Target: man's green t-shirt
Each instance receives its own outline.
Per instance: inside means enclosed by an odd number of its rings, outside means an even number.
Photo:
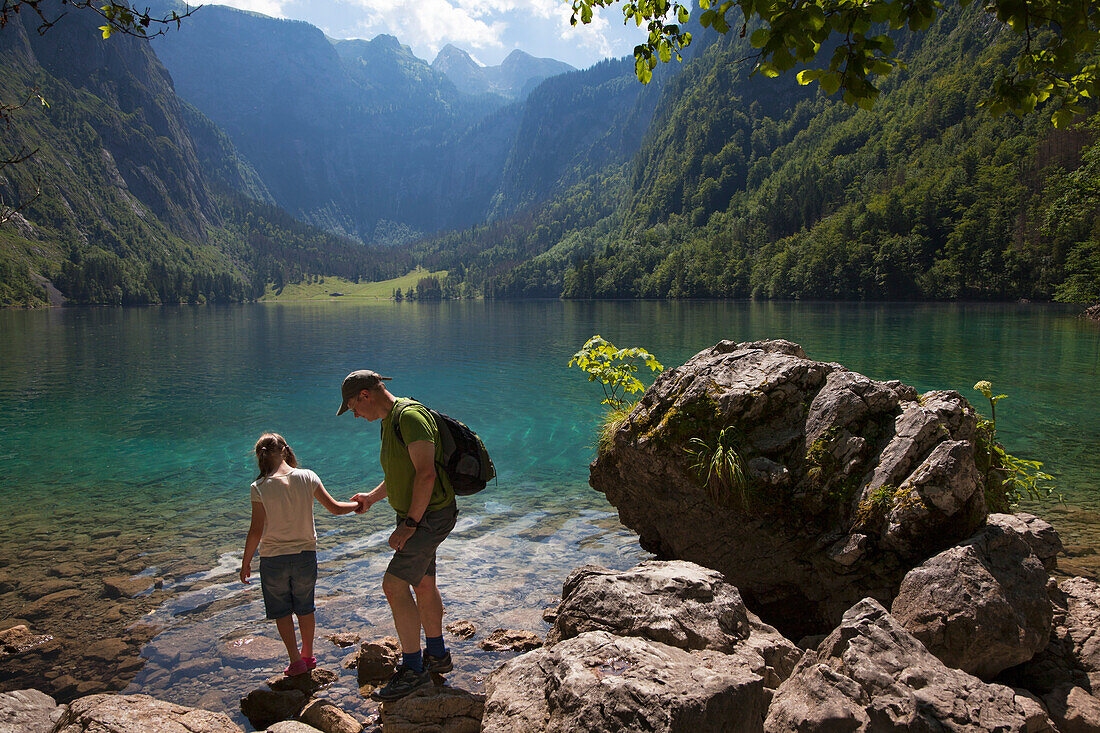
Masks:
[[[411,504],[415,471],[407,446],[415,441],[428,440],[434,444],[437,475],[428,509],[433,510],[444,508],[454,501],[455,495],[445,472],[438,467],[442,454],[442,446],[435,420],[424,406],[409,398],[397,398],[394,407],[382,422],[380,460],[386,485],[388,501],[399,515],[407,515]],[[410,405],[401,411],[400,426],[402,440],[398,439],[393,428],[393,419],[400,405]]]

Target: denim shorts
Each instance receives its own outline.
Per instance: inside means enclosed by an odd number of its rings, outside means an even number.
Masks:
[[[316,551],[304,551],[296,554],[261,557],[259,568],[263,596],[267,619],[280,619],[292,614],[300,616],[314,613],[314,594],[317,575]]]
[[[437,510],[425,512],[418,527],[400,551],[396,551],[387,568],[386,572],[413,586],[418,585],[425,576],[435,577],[436,573],[436,550],[454,528],[458,512],[456,504],[452,504]],[[404,518],[398,514],[397,525],[401,526]]]

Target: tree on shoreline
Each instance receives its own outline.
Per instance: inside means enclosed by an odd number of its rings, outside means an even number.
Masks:
[[[923,32],[946,7],[935,0],[748,0],[699,0],[698,24],[724,35],[734,28],[758,50],[740,61],[755,61],[754,72],[771,78],[800,66],[814,65],[823,46],[832,39],[840,39],[826,65],[806,68],[796,74],[800,84],[818,83],[828,95],[842,90],[844,102],[870,110],[880,92],[873,78],[885,77],[905,65],[895,54],[895,41],[888,31]],[[1014,67],[1001,70],[990,95],[980,103],[994,116],[1009,112],[1022,116],[1046,101],[1054,125],[1062,128],[1087,111],[1084,105],[1100,91],[1100,64],[1095,56],[1100,35],[1100,4],[1068,0],[982,0],[982,8],[999,23],[1025,40]],[[658,61],[668,62],[692,43],[691,33],[685,29],[692,11],[678,0],[573,0],[571,24],[592,22],[594,8],[621,5],[625,20],[648,26],[648,39],[634,49],[636,77],[647,84]],[[960,0],[960,7],[968,7],[974,0]]]

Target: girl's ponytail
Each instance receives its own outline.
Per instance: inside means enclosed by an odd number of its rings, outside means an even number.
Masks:
[[[265,433],[259,439],[254,448],[257,459],[259,474],[256,480],[258,481],[270,476],[285,462],[292,467],[297,468],[298,464],[295,454],[282,436],[275,433]]]

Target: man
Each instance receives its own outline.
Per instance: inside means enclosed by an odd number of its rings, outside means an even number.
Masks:
[[[411,399],[394,397],[383,383],[390,379],[367,369],[350,373],[342,383],[342,402],[338,415],[350,409],[355,416],[369,421],[382,420],[380,460],[384,479],[374,490],[353,496],[360,505],[358,513],[366,512],[374,503],[386,498],[397,514],[397,525],[388,542],[395,551],[382,582],[402,648],[403,660],[388,683],[371,695],[378,701],[396,700],[431,682],[430,673],[442,674],[453,670],[452,658],[443,641],[442,628],[443,605],[436,581],[436,549],[455,526],[457,513],[455,495],[445,472],[435,470],[442,448],[436,423],[425,407]],[[426,637],[426,647],[422,655],[420,645],[421,627]]]

